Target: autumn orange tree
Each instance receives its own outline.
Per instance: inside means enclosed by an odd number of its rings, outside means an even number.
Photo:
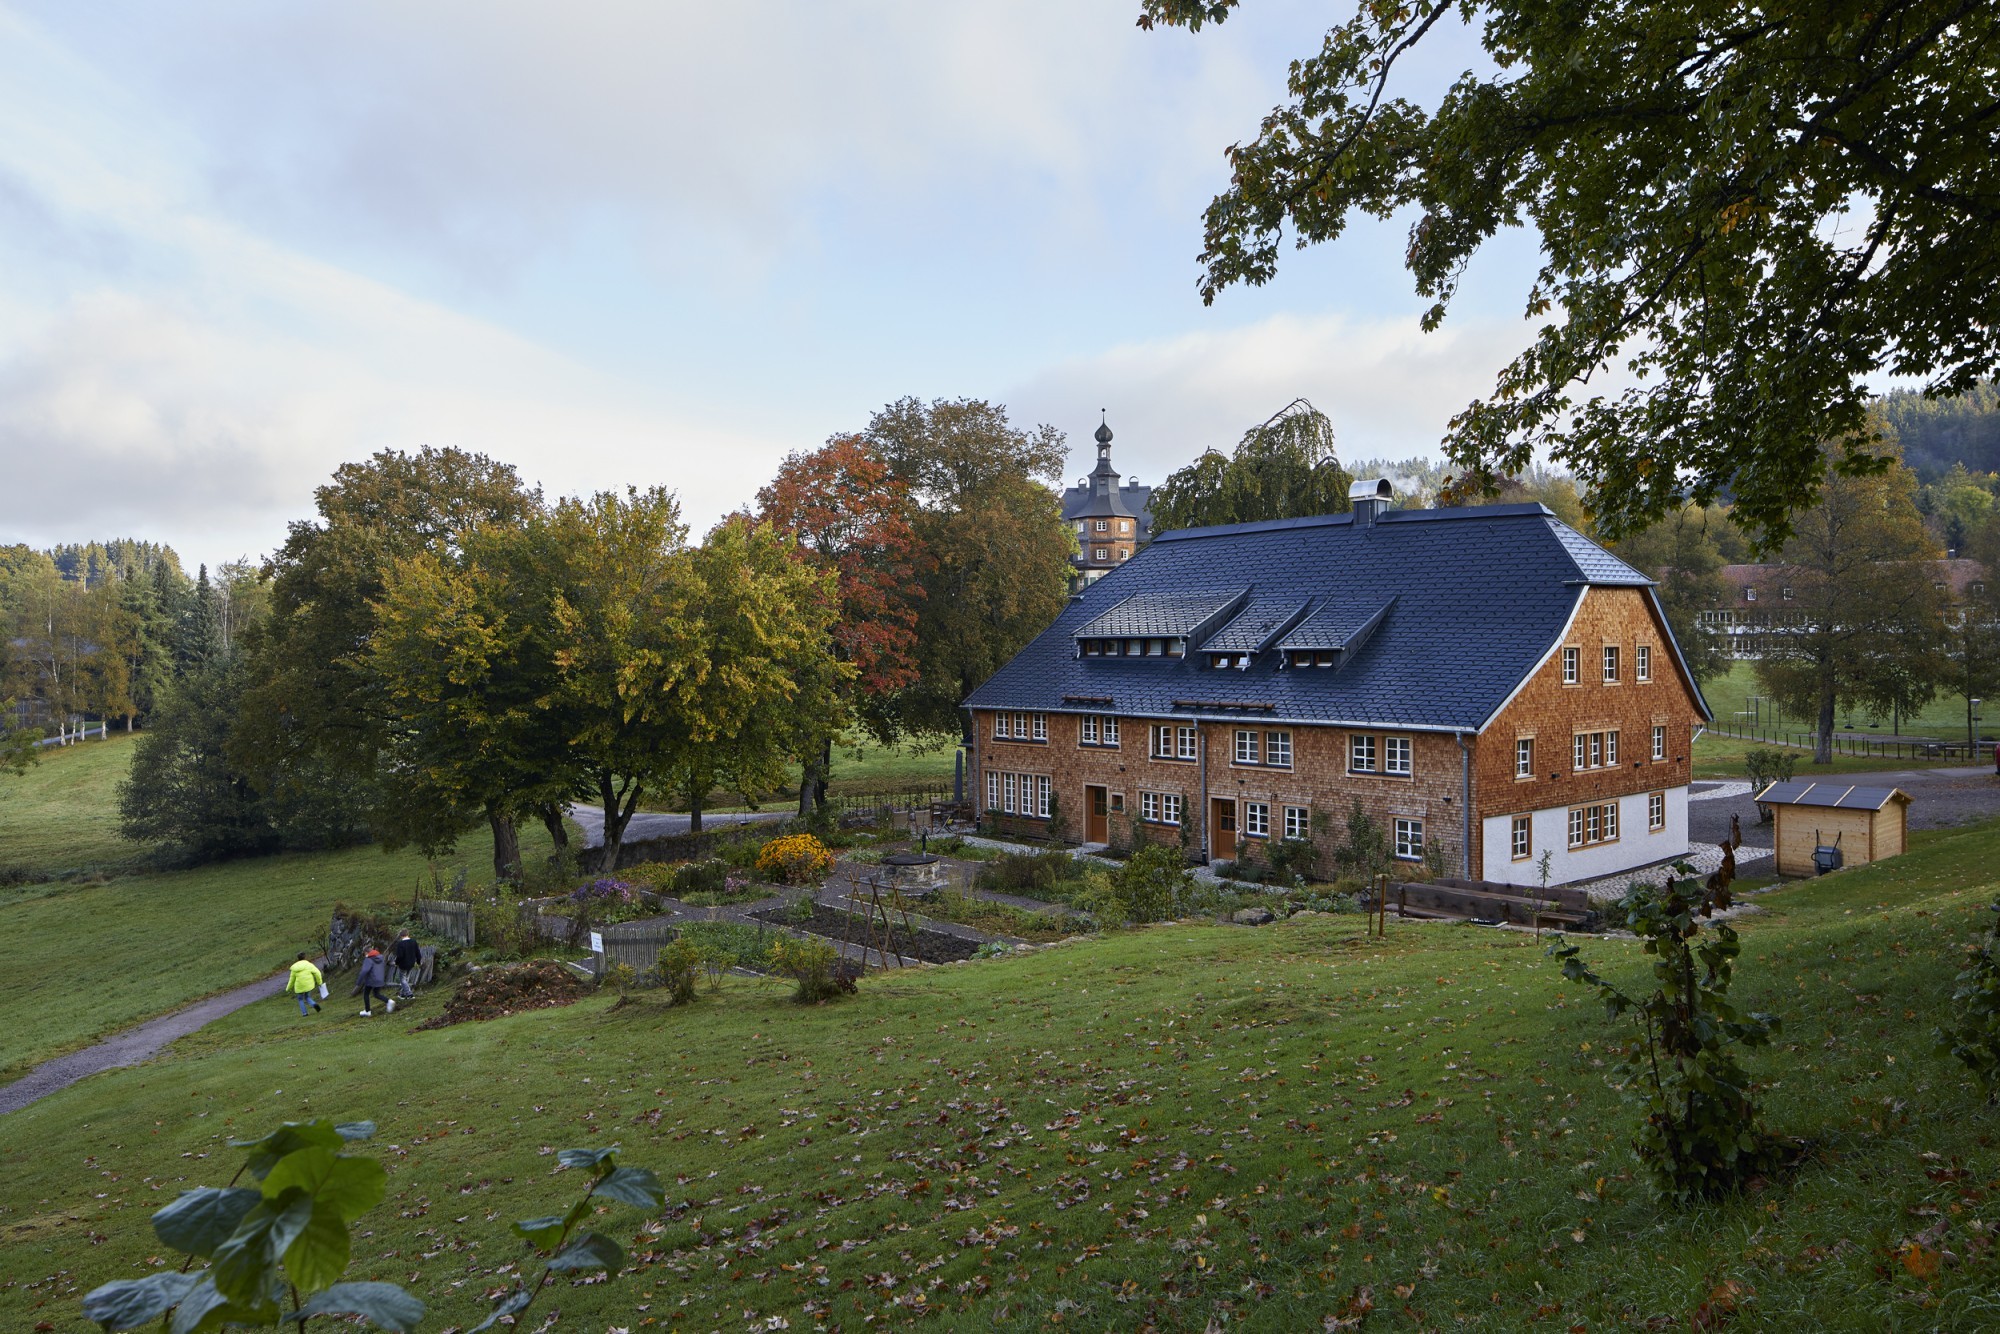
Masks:
[[[918,681],[917,628],[925,591],[920,580],[929,563],[911,522],[912,501],[907,483],[892,474],[889,464],[861,436],[837,436],[818,450],[790,454],[771,483],[758,492],[758,518],[793,539],[800,558],[836,577],[839,615],[830,632],[834,654],[854,670],[847,687],[856,720],[876,739],[886,744],[899,739],[906,729],[895,705],[898,694]],[[800,795],[801,814],[815,797],[822,802],[831,766],[832,732],[822,729],[806,748]]]

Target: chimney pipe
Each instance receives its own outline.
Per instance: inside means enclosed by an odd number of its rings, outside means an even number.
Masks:
[[[1371,527],[1393,499],[1394,491],[1390,481],[1384,478],[1355,481],[1350,487],[1349,497],[1354,517],[1353,521],[1356,527]]]

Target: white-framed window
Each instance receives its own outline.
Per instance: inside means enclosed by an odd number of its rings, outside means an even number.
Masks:
[[[1613,802],[1570,809],[1568,813],[1568,831],[1569,847],[1574,848],[1618,840],[1619,806]]]
[[[1176,793],[1162,793],[1160,797],[1160,819],[1163,824],[1178,825],[1182,823],[1183,803],[1181,795]]]
[[[1350,770],[1357,772],[1374,772],[1376,768],[1376,739],[1370,735],[1353,735],[1350,739]]]
[[[987,794],[986,805],[989,810],[998,810],[1000,806],[1000,777],[998,771],[989,771],[986,775],[986,782]]]
[[[1603,681],[1608,684],[1615,684],[1619,682],[1620,658],[1619,646],[1606,644],[1603,648]]]
[[[1603,767],[1604,733],[1589,733],[1588,737],[1589,745],[1589,768],[1595,768]]]
[[[1158,823],[1160,816],[1160,794],[1142,791],[1140,795],[1140,813],[1142,821]]]
[[[1047,776],[1039,775],[1035,777],[1036,791],[1036,803],[1034,814],[1045,819],[1050,815],[1051,793],[1051,779]]]
[[[996,739],[1006,739],[1009,735],[1009,714],[1002,712],[996,712],[994,716],[994,730],[993,734]]]
[[[1619,731],[1613,730],[1605,733],[1605,750],[1604,763],[1607,767],[1614,766],[1618,763],[1618,749]]]
[[[1635,679],[1641,683],[1651,682],[1651,646],[1647,644],[1638,644],[1635,649]]]
[[[1197,757],[1197,728],[1184,726],[1177,729],[1178,758],[1191,761]]]
[[[1265,764],[1275,767],[1288,768],[1292,766],[1292,737],[1290,731],[1269,731],[1264,734],[1265,746]]]
[[[1046,714],[1037,712],[1031,716],[1031,731],[1032,739],[1038,741],[1046,741],[1048,736]]]
[[[1109,559],[1109,553],[1107,548],[1094,548],[1094,560],[1102,562]]]
[[[1648,824],[1649,832],[1659,832],[1664,830],[1666,825],[1665,796],[1663,792],[1656,792],[1648,794]]]
[[[1421,861],[1424,849],[1424,826],[1421,820],[1403,819],[1394,819],[1394,855],[1398,860]]]
[[[1268,837],[1270,830],[1270,809],[1268,803],[1258,802],[1246,802],[1244,807],[1243,824],[1244,835],[1256,837]]]
[[[1086,715],[1081,718],[1079,738],[1080,744],[1087,745],[1094,745],[1099,744],[1099,717],[1094,715]]]
[[[1017,797],[1017,775],[1013,773],[1006,773],[1002,775],[1003,781],[1003,797],[1002,810],[1010,814],[1015,812]]]
[[[1588,734],[1578,733],[1573,737],[1573,770],[1582,771],[1588,767]]]
[[[1114,716],[1106,716],[1102,718],[1102,727],[1101,732],[1103,745],[1115,747],[1120,745],[1120,735],[1119,720]]]
[[[1510,842],[1511,859],[1517,861],[1528,859],[1532,851],[1531,838],[1531,816],[1514,816],[1511,821]]]
[[[1663,761],[1666,757],[1666,738],[1667,730],[1664,725],[1655,725],[1652,729],[1652,741],[1651,758],[1655,761]]]
[[[1094,530],[1098,532],[1105,532],[1109,531],[1109,520],[1099,519],[1094,522]]]
[[[1310,809],[1306,807],[1288,805],[1283,808],[1284,834],[1285,839],[1303,839],[1309,836],[1310,828]]]
[[[1029,736],[1027,715],[1021,712],[1012,713],[1012,734],[1015,739],[1025,739]]]
[[[1532,778],[1534,774],[1534,742],[1532,738],[1518,738],[1516,744],[1515,769],[1516,777],[1522,779]]]
[[[1383,771],[1390,774],[1410,775],[1412,771],[1412,743],[1409,737],[1390,736],[1383,738]]]
[[[1153,755],[1158,758],[1173,758],[1175,753],[1174,744],[1174,728],[1170,725],[1160,724],[1149,727]]]
[[[1563,647],[1562,652],[1562,684],[1567,685],[1579,684],[1580,664],[1580,649],[1576,647]]]
[[[1261,755],[1260,737],[1258,732],[1253,730],[1236,730],[1234,736],[1234,748],[1235,762],[1239,764],[1254,765],[1260,763]]]

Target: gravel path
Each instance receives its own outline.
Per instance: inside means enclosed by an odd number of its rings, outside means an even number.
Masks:
[[[275,998],[283,979],[273,976],[206,999],[181,1010],[130,1028],[90,1047],[45,1062],[15,1082],[0,1087],[0,1114],[14,1111],[100,1071],[135,1065],[151,1058],[171,1042],[196,1031],[211,1022],[255,1002]]]

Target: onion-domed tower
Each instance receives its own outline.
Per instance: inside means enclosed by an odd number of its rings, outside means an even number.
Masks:
[[[1110,459],[1113,433],[1105,421],[1093,433],[1099,450],[1095,469],[1064,494],[1063,515],[1074,527],[1080,547],[1076,562],[1082,582],[1089,583],[1131,558],[1148,537],[1150,489],[1135,482],[1121,486],[1121,476]]]

